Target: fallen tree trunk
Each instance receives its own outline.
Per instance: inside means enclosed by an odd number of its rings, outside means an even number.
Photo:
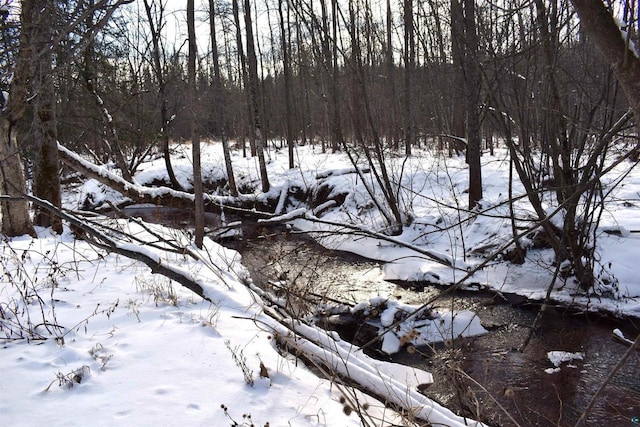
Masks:
[[[135,203],[150,204],[183,209],[192,209],[194,204],[194,195],[183,191],[179,191],[166,187],[150,187],[134,184],[113,173],[104,167],[86,161],[76,153],[58,143],[58,151],[62,162],[73,169],[88,177],[92,178],[127,197]],[[249,195],[241,195],[236,197],[226,196],[213,196],[205,193],[205,211],[221,214],[223,210],[237,214],[254,218],[263,218],[271,216],[270,212],[274,203],[265,193],[259,196]]]
[[[422,370],[399,364],[374,359],[364,354],[361,348],[342,340],[337,334],[307,324],[299,320],[284,316],[279,311],[278,299],[254,286],[250,288],[273,305],[264,305],[265,312],[272,321],[264,324],[273,330],[275,335],[291,352],[313,364],[330,379],[341,378],[345,379],[351,384],[383,401],[387,405],[398,408],[406,414],[408,420],[421,426],[420,421],[426,421],[431,425],[462,426],[483,426],[482,423],[457,415],[427,397],[421,392],[433,382],[431,374]]]

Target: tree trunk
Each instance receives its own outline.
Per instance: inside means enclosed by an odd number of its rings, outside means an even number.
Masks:
[[[23,197],[27,192],[25,175],[16,140],[15,131],[12,127],[10,118],[3,112],[1,117],[0,142],[0,174],[1,194],[17,199],[9,201],[4,199],[0,201],[0,212],[2,216],[2,234],[8,237],[20,236],[26,234],[35,236],[35,231],[30,219],[28,202]]]
[[[215,12],[215,0],[209,0],[210,16],[210,33],[212,48],[212,57],[214,72],[214,103],[213,107],[216,112],[216,119],[219,124],[221,135],[225,165],[229,189],[230,194],[234,197],[238,196],[238,192],[233,169],[228,139],[228,126],[225,114],[225,97],[222,79],[220,72],[219,58],[216,35]]]
[[[239,7],[238,0],[232,0],[232,10],[234,22],[236,29],[235,35],[237,48],[237,54],[240,65],[239,71],[245,95],[247,100],[246,104],[247,110],[248,125],[250,134],[253,135],[253,130],[254,122],[251,96],[249,88],[250,86],[246,62],[246,58],[244,50],[239,15]],[[250,141],[250,151],[252,156],[256,155],[255,139],[251,136]],[[243,156],[246,157],[245,133],[242,133],[242,144]]]
[[[405,27],[404,38],[404,51],[405,73],[404,98],[405,152],[407,156],[411,154],[411,148],[414,143],[415,137],[415,125],[413,101],[413,94],[414,90],[413,83],[413,78],[415,63],[415,42],[413,20],[413,0],[404,0],[404,23]]]
[[[466,89],[467,142],[467,162],[469,166],[469,209],[473,209],[482,198],[482,179],[480,158],[481,154],[481,127],[479,106],[480,102],[480,91],[481,81],[478,60],[478,41],[475,21],[475,0],[464,0],[465,34],[465,47],[464,62]]]
[[[395,81],[395,66],[393,56],[393,26],[392,28],[393,18],[391,0],[386,0],[386,45],[385,58],[387,73],[386,77],[390,107],[390,117],[388,121],[389,125],[388,130],[388,137],[391,141],[391,146],[395,149],[399,149],[399,141],[397,121],[398,112],[397,111],[397,97]]]
[[[332,80],[331,89],[331,98],[333,118],[333,126],[332,126],[334,137],[332,148],[333,153],[334,152],[338,151],[344,140],[341,121],[341,112],[339,94],[338,96],[339,86],[338,47],[338,0],[332,0],[332,40],[333,38],[331,57]]]
[[[285,26],[283,10],[283,0],[279,0],[278,5],[279,9],[280,27],[282,46],[284,74],[285,98],[285,112],[286,132],[287,144],[288,148],[289,168],[293,169],[295,165],[294,158],[294,142],[292,126],[291,97],[291,77],[289,51],[288,33],[285,29]]]
[[[270,185],[267,173],[264,152],[264,138],[259,110],[258,97],[258,91],[257,58],[255,52],[251,9],[249,0],[244,0],[244,11],[247,52],[247,60],[249,79],[249,90],[251,101],[251,108],[253,112],[255,145],[258,159],[262,188],[262,192],[266,193],[270,190]]]
[[[170,120],[168,115],[166,82],[163,70],[161,60],[164,51],[161,44],[162,40],[159,31],[163,24],[164,7],[162,1],[159,2],[158,21],[158,26],[155,25],[149,0],[144,0],[145,9],[149,23],[153,48],[152,53],[152,66],[158,85],[158,95],[160,99],[160,124],[161,144],[166,168],[172,187],[180,191],[184,190],[175,175],[171,161],[171,156],[169,144],[169,134]]]
[[[33,132],[37,155],[33,183],[33,194],[37,197],[47,200],[57,207],[61,207],[61,200],[59,166],[57,146],[57,136],[54,85],[52,77],[52,51],[47,48],[32,64],[32,78],[31,82],[33,94],[37,94],[34,102],[35,110],[33,121]],[[37,23],[34,33],[34,40],[37,46],[43,46],[50,42],[55,22],[56,5],[54,1],[48,0],[41,3],[41,7],[33,17],[33,22]],[[44,227],[51,227],[56,233],[62,233],[63,229],[61,219],[47,210],[35,207],[35,224]]]
[[[464,138],[465,134],[465,83],[463,67],[464,43],[464,15],[461,0],[451,0],[451,34],[452,78],[452,90],[451,119],[449,133],[455,137]],[[449,155],[452,155],[454,150],[458,151],[462,145],[456,138],[449,138]]]
[[[24,196],[27,192],[26,179],[16,137],[16,124],[23,118],[27,101],[29,97],[28,88],[31,62],[35,56],[36,47],[33,43],[32,36],[33,32],[37,30],[37,24],[33,19],[38,2],[34,0],[24,0],[21,4],[21,26],[20,43],[13,75],[10,85],[10,94],[8,102],[0,112],[0,193],[17,199],[12,201],[4,200],[0,201],[0,212],[2,216],[2,233],[8,237],[12,237],[27,234],[35,237],[35,231],[29,215],[29,205]]]
[[[601,0],[571,0],[580,18],[581,27],[593,40],[611,66],[618,81],[622,87],[628,102],[636,117],[637,135],[640,135],[640,60],[624,38],[618,25]]]
[[[190,112],[190,130],[192,146],[193,168],[194,204],[195,210],[195,245],[201,249],[203,245],[204,229],[204,202],[203,187],[201,169],[200,146],[199,136],[197,132],[197,117],[196,112],[197,98],[196,67],[197,45],[195,35],[195,21],[194,0],[187,0],[187,15],[188,37],[189,52],[188,57],[188,65],[189,103],[188,108]]]

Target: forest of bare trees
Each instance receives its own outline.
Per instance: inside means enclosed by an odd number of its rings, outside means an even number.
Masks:
[[[289,138],[299,143],[318,143],[337,150],[342,142],[356,143],[359,132],[370,143],[376,134],[386,147],[447,144],[459,149],[458,138],[480,138],[485,146],[504,137],[504,131],[493,116],[499,111],[507,115],[521,146],[540,147],[555,113],[562,111],[568,125],[577,124],[584,129],[608,129],[628,105],[607,60],[597,50],[597,40],[584,30],[571,1],[502,2],[442,1],[388,3],[367,1],[329,2],[322,1],[236,2],[213,1],[196,5],[195,18],[212,32],[199,25],[196,114],[201,136],[251,142],[256,139],[255,128],[269,143]],[[82,144],[99,156],[113,155],[104,145],[104,117],[85,81],[89,79],[113,118],[114,129],[133,170],[136,158],[150,145],[159,145],[165,132],[172,139],[189,139],[187,84],[186,2],[156,0],[108,2],[96,1],[51,2],[53,22],[48,37],[55,45],[47,52],[40,49],[38,63],[49,63],[51,80],[58,99],[56,123],[60,139],[75,148]],[[3,23],[3,90],[8,90],[8,78],[15,65],[19,26],[17,5]],[[638,32],[634,1],[614,2],[610,9],[621,22],[631,22],[627,34],[632,42]],[[31,136],[24,144],[26,152],[32,152]],[[470,99],[475,106],[475,114],[466,103]],[[105,13],[111,14],[108,22],[101,22]],[[472,137],[464,126],[474,127]],[[216,82],[223,93],[216,96]],[[234,18],[234,9],[244,16]]]
[[[388,234],[400,234],[404,220],[384,159],[392,155],[410,155],[415,147],[440,150],[451,155],[466,155],[470,175],[468,209],[481,209],[482,191],[481,154],[498,146],[508,147],[513,168],[541,222],[547,215],[539,196],[543,189],[552,189],[565,212],[563,228],[543,220],[546,237],[559,260],[572,260],[574,273],[586,289],[593,281],[588,241],[598,209],[599,180],[610,145],[628,137],[628,150],[621,160],[637,158],[633,116],[640,114],[640,62],[635,51],[640,27],[640,9],[634,0],[606,2],[591,0],[478,1],[474,0],[378,1],[365,0],[193,1],[142,0],[2,1],[0,82],[3,92],[1,168],[4,194],[17,200],[2,199],[4,234],[32,233],[21,196],[26,192],[24,172],[33,177],[33,194],[60,205],[57,142],[100,163],[114,162],[124,179],[130,182],[140,161],[152,151],[164,155],[171,188],[181,189],[171,169],[169,141],[193,141],[195,165],[200,139],[215,139],[259,158],[262,192],[271,188],[265,166],[270,150],[288,147],[291,169],[296,165],[292,148],[297,144],[316,144],[324,150],[342,150],[367,161],[384,197],[375,201],[388,224]],[[37,212],[35,223],[60,229],[60,222],[45,212]],[[226,162],[230,195],[238,195],[230,160]]]

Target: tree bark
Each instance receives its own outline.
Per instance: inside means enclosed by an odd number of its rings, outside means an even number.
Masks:
[[[475,6],[475,0],[464,0],[465,45],[464,60],[466,95],[467,139],[467,162],[469,166],[469,209],[475,208],[483,196],[482,187],[481,158],[481,145],[480,97],[481,78],[478,61],[478,39],[476,29]]]
[[[339,81],[338,50],[338,0],[332,0],[332,38],[333,40],[331,54],[331,65],[332,75],[331,92],[332,114],[333,114],[332,127],[334,137],[332,147],[332,152],[337,152],[344,142],[341,119],[341,114],[340,99],[338,94],[339,88]],[[330,36],[327,32],[326,37]]]
[[[33,190],[34,196],[47,200],[57,207],[61,207],[61,198],[59,165],[57,145],[57,130],[54,85],[52,77],[52,50],[46,50],[32,65],[32,89],[35,96],[35,111],[33,123],[34,139],[37,151],[36,165],[34,169]],[[40,10],[34,15],[34,22],[37,22],[34,40],[39,47],[51,42],[55,22],[56,6],[53,0],[42,1]],[[63,229],[61,219],[47,210],[35,206],[35,224],[44,227],[51,227],[56,233],[62,233]]]
[[[449,133],[455,137],[464,138],[465,134],[465,83],[463,67],[464,43],[464,21],[463,8],[460,0],[451,0],[451,33],[452,79],[451,119]],[[449,155],[453,155],[454,147],[456,151],[463,146],[458,140],[449,138]]]
[[[236,28],[235,35],[236,40],[238,61],[240,62],[240,66],[239,71],[247,102],[246,101],[249,134],[253,136],[253,128],[254,122],[251,95],[249,89],[250,84],[247,69],[246,58],[244,50],[239,15],[239,7],[238,0],[232,0],[232,10],[234,23]],[[255,141],[252,136],[250,139],[250,149],[251,155],[256,155]],[[242,134],[242,142],[243,156],[246,156],[245,134]]]
[[[228,126],[225,111],[225,97],[223,83],[220,71],[219,58],[216,35],[215,12],[215,0],[209,0],[210,16],[210,33],[212,48],[212,57],[214,72],[214,108],[216,112],[216,119],[219,124],[223,148],[223,152],[228,183],[229,193],[234,197],[238,196],[238,192],[233,169],[228,138]]]
[[[633,111],[636,118],[637,134],[640,135],[640,60],[631,49],[624,38],[618,25],[609,11],[601,0],[571,0],[579,16],[581,28],[590,36],[611,66],[615,75],[623,90],[629,104]],[[636,147],[636,150],[640,146],[640,141]]]
[[[187,0],[187,15],[188,37],[189,52],[188,59],[188,82],[189,86],[188,90],[189,94],[190,130],[192,147],[193,167],[193,178],[195,218],[195,244],[198,248],[202,248],[204,235],[204,199],[201,169],[200,142],[197,127],[197,95],[196,72],[196,65],[197,47],[195,35],[195,13],[194,0]]]
[[[264,147],[265,143],[264,138],[259,110],[258,97],[258,81],[257,58],[255,52],[252,18],[251,15],[251,8],[249,0],[244,0],[244,11],[246,38],[247,61],[249,78],[249,90],[251,101],[251,108],[253,112],[254,124],[253,122],[255,143],[259,166],[262,188],[262,192],[267,193],[270,188],[270,184],[267,173],[264,152]]]
[[[4,199],[0,201],[0,212],[2,216],[2,233],[6,236],[11,237],[27,234],[35,236],[35,231],[29,215],[29,204],[23,197],[27,194],[26,179],[16,137],[16,125],[24,116],[28,96],[28,86],[31,62],[36,55],[36,48],[31,37],[37,26],[33,19],[34,14],[37,9],[37,0],[24,0],[21,4],[21,25],[20,44],[9,92],[10,94],[8,102],[0,112],[0,194],[21,199],[9,201]]]
[[[0,121],[0,179],[1,189],[0,194],[15,198],[23,198],[27,192],[25,175],[15,135],[16,131],[13,127],[10,118],[3,112]],[[8,237],[20,236],[26,234],[36,236],[29,214],[29,205],[26,199],[8,201],[3,199],[0,203],[0,211],[2,215],[2,234]]]
[[[164,7],[162,1],[159,2],[158,21],[158,26],[155,25],[151,5],[148,0],[144,0],[144,5],[150,29],[153,48],[151,53],[152,57],[152,66],[158,85],[158,95],[160,99],[160,133],[161,143],[165,164],[170,182],[173,188],[177,190],[184,190],[175,175],[171,161],[171,156],[169,144],[169,127],[171,121],[168,116],[167,96],[166,83],[160,56],[164,57],[164,51],[159,30],[163,25]]]
[[[283,57],[284,76],[285,96],[285,110],[286,134],[288,150],[289,168],[293,169],[295,165],[294,158],[294,142],[292,125],[291,90],[291,77],[289,51],[289,42],[288,40],[290,32],[286,32],[283,8],[283,0],[279,0],[278,5],[278,9],[279,15]],[[287,19],[287,27],[289,22]]]
[[[386,78],[390,107],[390,114],[388,130],[388,137],[391,143],[390,145],[395,149],[399,149],[399,141],[397,119],[398,114],[397,109],[397,97],[395,81],[395,66],[393,56],[393,16],[391,2],[390,0],[386,0],[386,38],[385,63],[387,73]]]
[[[415,65],[415,41],[413,21],[413,0],[403,0],[404,10],[404,24],[405,28],[404,35],[404,60],[405,64],[404,87],[404,120],[405,130],[404,134],[405,140],[405,153],[408,157],[411,153],[411,148],[414,143],[415,137],[415,125],[413,95],[414,90],[413,83],[413,77]]]

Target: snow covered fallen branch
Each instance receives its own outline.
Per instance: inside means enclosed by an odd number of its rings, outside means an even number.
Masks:
[[[290,221],[294,219],[305,217],[306,212],[306,208],[299,208],[285,214],[275,216],[271,218],[263,219],[258,220],[259,223],[268,224],[281,224]]]
[[[613,330],[613,337],[616,341],[621,343],[629,347],[633,345],[634,341],[626,337],[620,329],[617,328]]]
[[[174,190],[167,187],[148,187],[131,183],[103,167],[90,163],[77,154],[58,143],[58,149],[60,160],[68,166],[88,177],[94,179],[137,203],[158,205],[177,208],[193,209],[194,195],[187,192]],[[216,213],[220,213],[224,210],[237,214],[255,217],[264,217],[270,215],[261,211],[266,211],[269,200],[265,197],[258,197],[251,195],[242,195],[237,197],[217,196],[205,194],[205,210]]]
[[[426,249],[401,240],[385,234],[369,230],[364,227],[357,225],[326,220],[319,218],[305,209],[301,208],[285,214],[266,219],[261,219],[257,222],[264,223],[283,223],[297,219],[303,219],[307,221],[326,225],[340,229],[346,229],[356,234],[377,239],[410,249],[423,256],[439,264],[461,271],[467,271],[468,267],[465,263],[446,254]]]
[[[484,424],[456,415],[419,392],[433,382],[432,374],[416,368],[373,359],[362,352],[360,347],[355,346],[341,339],[337,333],[324,330],[280,314],[278,300],[265,291],[252,287],[254,291],[260,295],[262,299],[275,305],[263,307],[269,317],[261,322],[274,331],[279,340],[292,352],[308,360],[334,375],[338,375],[356,384],[361,389],[375,396],[386,400],[386,404],[401,408],[411,415],[411,419],[425,420],[434,425],[461,426],[480,426]]]
[[[178,267],[168,264],[163,263],[159,256],[140,244],[126,243],[119,242],[88,224],[72,214],[62,211],[47,201],[37,198],[33,196],[27,195],[28,200],[58,216],[69,223],[74,229],[81,230],[92,243],[101,248],[141,262],[149,267],[153,273],[160,274],[175,281],[209,302],[214,302],[208,297],[207,297],[202,286],[194,280],[188,272]]]
[[[474,425],[479,426],[483,424],[458,416],[420,393],[418,389],[432,382],[430,374],[420,370],[396,364],[371,359],[352,345],[341,340],[335,334],[292,320],[288,320],[289,324],[274,323],[270,326],[288,346],[307,358],[356,383],[358,387],[376,396],[385,398],[387,403],[408,411],[412,418],[426,420],[435,425],[462,426]]]

